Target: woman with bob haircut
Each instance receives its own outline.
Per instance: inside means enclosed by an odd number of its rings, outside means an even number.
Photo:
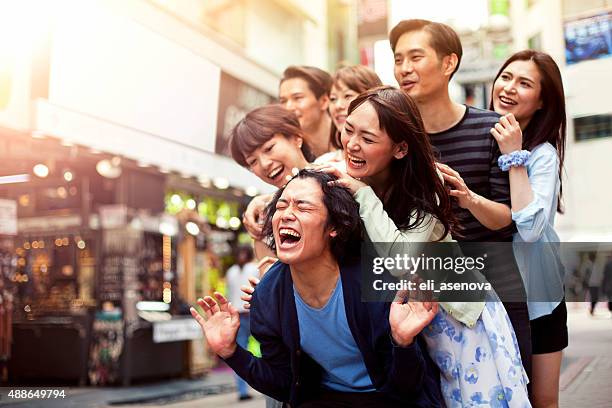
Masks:
[[[560,370],[563,350],[568,344],[567,313],[564,296],[564,269],[559,256],[559,238],[553,228],[556,212],[561,212],[562,178],[566,133],[566,118],[565,99],[561,75],[558,66],[548,54],[532,50],[523,50],[514,54],[503,64],[494,81],[490,108],[503,116],[491,131],[498,143],[502,155],[499,160],[500,168],[509,172],[512,218],[516,224],[517,232],[514,236],[514,253],[527,291],[532,343],[532,395],[534,407],[558,407]]]
[[[308,145],[304,143],[303,133],[297,118],[293,113],[278,105],[268,105],[252,110],[240,121],[236,124],[231,133],[230,148],[232,156],[237,163],[251,171],[263,181],[278,188],[282,187],[296,171],[305,167],[313,158]]]
[[[338,177],[332,184],[349,189],[359,204],[359,212],[369,239],[373,242],[393,243],[392,254],[378,254],[385,257],[400,254],[420,255],[424,243],[435,241],[452,242],[451,233],[456,224],[451,208],[450,197],[436,168],[434,153],[415,102],[404,92],[392,87],[379,87],[361,94],[351,103],[341,137],[347,168],[346,174],[331,166],[319,169]],[[517,342],[509,317],[497,295],[491,290],[483,301],[463,302],[440,302],[440,307],[434,319],[423,331],[430,355],[439,368],[443,396],[447,406],[451,407],[483,404],[493,406],[528,407],[527,376],[522,364]]]

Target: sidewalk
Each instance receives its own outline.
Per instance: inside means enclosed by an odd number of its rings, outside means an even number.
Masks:
[[[18,400],[7,398],[7,393],[12,388],[7,387],[0,389],[0,408],[14,407],[19,408],[101,408],[123,406],[128,406],[132,408],[146,404],[162,405],[175,403],[186,400],[208,401],[201,398],[221,394],[231,393],[236,388],[232,372],[228,369],[224,370],[215,370],[204,378],[191,380],[185,379],[179,379],[161,382],[125,387],[64,387],[66,398]],[[22,386],[17,389],[35,389],[36,387]]]
[[[578,303],[568,304],[568,311],[569,345],[564,354],[564,363],[562,368],[560,404],[561,408],[587,407],[592,408],[612,406],[612,389],[611,385],[612,371],[612,321],[605,303],[598,303],[594,317],[589,315],[586,304]]]

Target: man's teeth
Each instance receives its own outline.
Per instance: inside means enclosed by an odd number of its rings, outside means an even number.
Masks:
[[[269,173],[268,177],[272,179],[276,177],[283,169],[282,165],[281,167],[278,168],[270,173]]]
[[[500,95],[500,100],[504,103],[514,105],[516,105],[516,102],[508,98],[501,96]]]
[[[298,238],[298,240],[302,236],[298,233],[292,230],[288,229],[282,229],[278,232],[282,235],[289,235]]]

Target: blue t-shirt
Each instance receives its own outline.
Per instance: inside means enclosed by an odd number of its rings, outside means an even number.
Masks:
[[[348,325],[344,303],[343,291],[340,276],[335,288],[326,305],[320,310],[307,305],[294,288],[294,294],[299,326],[301,348],[305,352],[323,368],[322,383],[323,387],[331,390],[343,392],[371,392],[375,390],[366,368],[362,355],[353,337]]]

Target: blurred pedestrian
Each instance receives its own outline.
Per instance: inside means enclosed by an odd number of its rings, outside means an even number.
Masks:
[[[566,136],[566,119],[565,98],[560,70],[550,55],[535,50],[523,50],[514,54],[503,64],[494,81],[490,107],[503,116],[491,131],[503,155],[499,159],[500,169],[509,173],[512,210],[512,216],[518,232],[514,234],[514,252],[528,296],[528,307],[531,328],[532,358],[532,401],[535,407],[558,407],[560,370],[563,350],[568,344],[567,313],[564,292],[565,269],[561,261],[559,247],[559,238],[554,229],[555,214],[562,211],[561,203],[562,185],[561,175],[563,167]]]
[[[236,341],[240,346],[246,349],[250,335],[250,326],[249,311],[241,307],[241,286],[249,285],[249,278],[258,276],[257,266],[252,262],[253,258],[253,253],[250,247],[240,247],[237,252],[236,263],[229,268],[225,277],[227,288],[227,297],[230,303],[237,306],[240,323],[240,328],[238,331]],[[236,374],[236,379],[239,397],[240,402],[253,398],[248,392],[248,384]]]
[[[607,297],[608,303],[607,303],[609,312],[612,312],[612,254],[608,255],[608,260],[605,266],[604,271],[604,275],[602,285],[602,290],[603,294]]]
[[[589,258],[590,263],[587,268],[590,267],[590,274],[588,274],[588,283],[590,298],[590,314],[594,315],[596,306],[602,292],[602,285],[604,277],[604,259],[603,254],[599,253],[592,253]]]
[[[332,122],[328,112],[329,102],[329,96],[332,84],[332,79],[329,73],[318,68],[309,66],[291,66],[286,68],[280,81],[279,90],[279,100],[281,105],[295,114],[299,121],[305,139],[316,158],[328,152],[341,149],[336,140],[330,137]]]

